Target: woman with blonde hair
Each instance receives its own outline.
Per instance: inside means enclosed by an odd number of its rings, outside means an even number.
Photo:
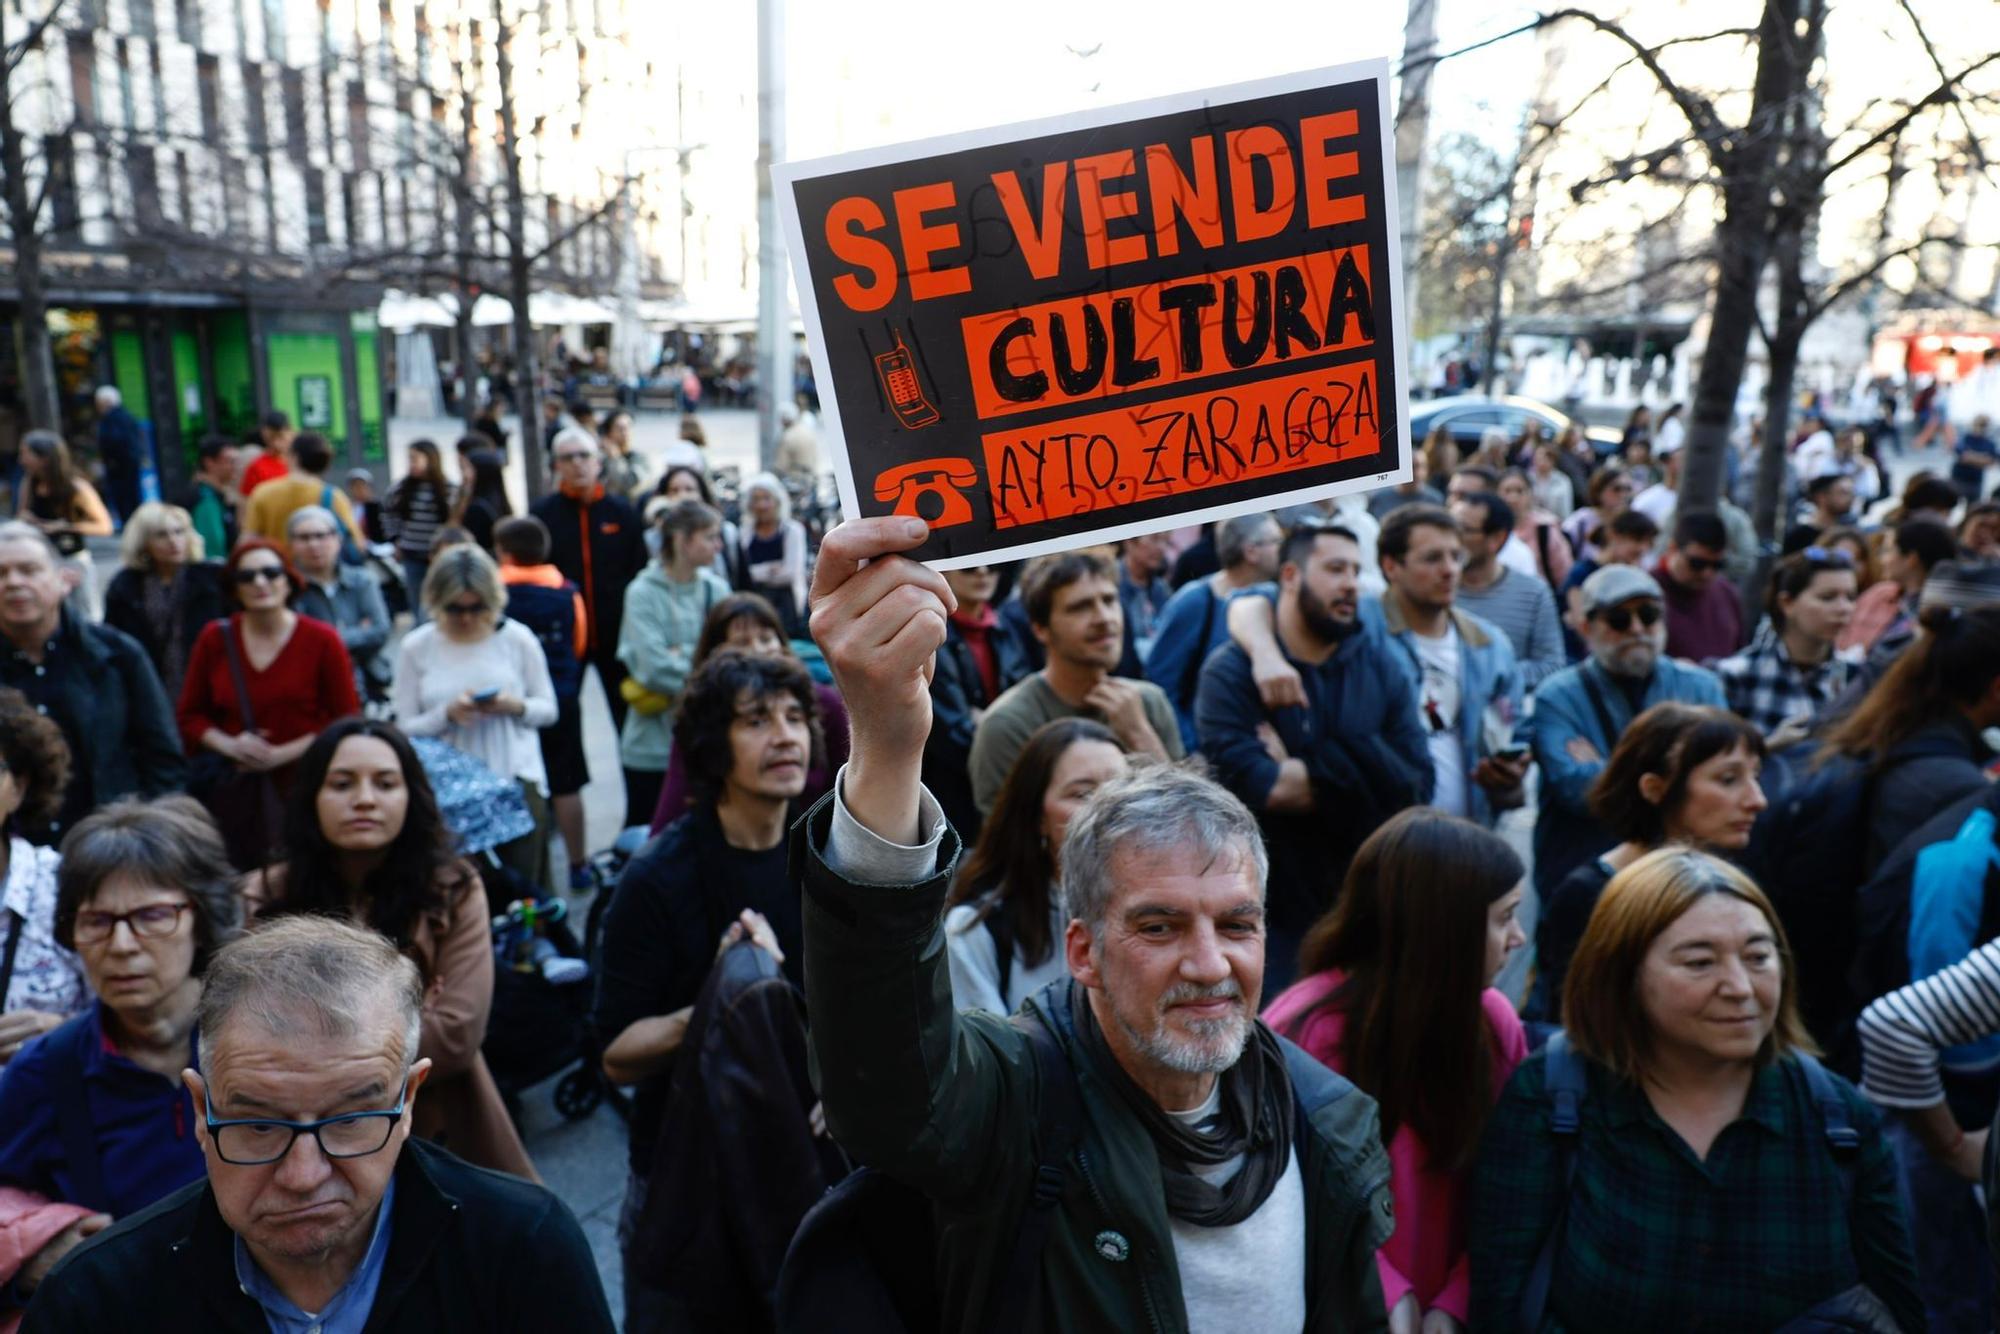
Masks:
[[[548,785],[538,732],[558,720],[552,679],[539,640],[525,625],[505,617],[506,591],[492,558],[470,542],[442,549],[432,558],[422,586],[422,602],[430,619],[407,634],[399,645],[391,691],[396,721],[405,735],[438,737],[475,758],[500,777],[518,781],[535,823],[534,831],[495,850],[501,862],[534,884],[550,888],[547,861]]]
[[[120,542],[123,567],[112,579],[105,593],[104,623],[131,635],[145,648],[170,699],[178,699],[192,645],[208,623],[227,615],[230,609],[219,563],[205,559],[205,545],[186,509],[158,502],[141,504],[126,521]]]
[[[1879,1113],[1853,1087],[1818,1063],[1801,1019],[1789,945],[1769,900],[1741,870],[1707,853],[1673,846],[1643,856],[1612,878],[1591,917],[1564,985],[1564,1032],[1519,1066],[1489,1120],[1474,1175],[1470,1237],[1471,1325],[1477,1329],[1666,1331],[1811,1329],[1920,1330],[1925,1327],[1892,1154]]]
[[[783,482],[769,471],[754,474],[744,483],[743,520],[740,536],[745,591],[758,592],[777,609],[789,637],[802,637],[806,610],[808,562],[807,540],[803,525],[791,516],[791,498]]]

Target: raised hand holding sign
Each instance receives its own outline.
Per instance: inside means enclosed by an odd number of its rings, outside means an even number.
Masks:
[[[842,797],[851,813],[878,836],[905,845],[917,843],[922,758],[931,723],[930,678],[956,599],[941,575],[902,554],[921,546],[930,531],[920,519],[887,516],[847,521],[829,532],[820,550],[812,588],[811,632],[829,665],[850,717],[850,758]]]

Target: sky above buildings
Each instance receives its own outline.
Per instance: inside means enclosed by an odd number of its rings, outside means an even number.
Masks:
[[[789,5],[790,105],[787,158],[806,158],[1377,57],[1400,60],[1406,10],[1398,0],[1232,0],[1222,7],[1205,0],[1015,0],[1003,6],[973,5],[960,0],[874,0],[867,4],[818,2]],[[1432,131],[1463,129],[1512,141],[1534,67],[1532,38],[1522,37],[1440,67]],[[1516,26],[1534,11],[1510,0],[1441,0],[1440,45],[1448,51]]]

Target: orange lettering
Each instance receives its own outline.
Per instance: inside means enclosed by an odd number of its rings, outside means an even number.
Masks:
[[[1353,109],[1304,118],[1300,124],[1308,226],[1315,228],[1359,221],[1365,217],[1365,198],[1359,194],[1331,196],[1328,186],[1337,178],[1358,176],[1359,169],[1358,155],[1352,151],[1329,154],[1326,150],[1330,140],[1352,137],[1358,133],[1358,115]]]
[[[1261,125],[1229,132],[1226,138],[1235,235],[1239,242],[1266,238],[1277,234],[1288,224],[1296,199],[1295,171],[1290,148],[1281,132],[1273,126]],[[1269,164],[1273,188],[1271,204],[1266,210],[1256,206],[1254,160],[1263,157]]]
[[[824,225],[826,242],[836,257],[869,275],[868,282],[846,272],[835,277],[832,285],[837,295],[852,311],[869,312],[884,308],[894,296],[897,283],[895,258],[888,245],[864,233],[876,231],[887,225],[885,216],[875,201],[859,195],[840,199],[828,211]]]
[[[1136,216],[1139,202],[1135,192],[1105,194],[1104,183],[1132,175],[1136,168],[1136,154],[1131,148],[1116,152],[1077,159],[1077,184],[1088,266],[1093,269],[1145,260],[1148,252],[1144,236],[1134,235],[1112,238],[1107,233],[1107,220]]]
[[[936,252],[960,245],[960,232],[956,223],[924,224],[923,215],[956,207],[955,188],[949,181],[894,191],[893,198],[913,299],[920,300],[966,292],[971,289],[971,275],[964,267],[933,269],[930,260]]]
[[[995,173],[992,178],[997,193],[1029,270],[1034,278],[1044,280],[1054,277],[1059,269],[1068,164],[1067,160],[1046,163],[1044,171],[1040,226],[1031,216],[1018,177],[1014,172]]]
[[[1162,258],[1178,254],[1180,237],[1173,218],[1178,212],[1203,248],[1219,248],[1224,244],[1222,217],[1212,139],[1205,137],[1191,140],[1194,179],[1191,183],[1181,172],[1166,144],[1151,144],[1146,147],[1146,167],[1152,207],[1156,254]]]

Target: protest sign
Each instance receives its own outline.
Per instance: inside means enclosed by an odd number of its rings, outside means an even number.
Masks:
[[[774,169],[844,508],[849,515],[916,514],[933,525],[920,556],[943,569],[1028,556],[1404,481],[1410,476],[1406,384],[1386,62],[1374,61],[782,166]]]

